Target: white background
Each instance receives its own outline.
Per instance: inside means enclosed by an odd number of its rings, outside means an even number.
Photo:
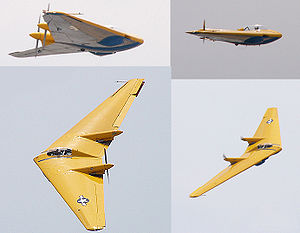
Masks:
[[[15,58],[8,55],[8,53],[34,48],[36,41],[28,35],[31,33],[36,32],[37,28],[38,17],[42,10],[47,8],[48,1],[44,0],[33,0],[25,1],[11,0],[5,2],[0,16],[2,28],[2,34],[0,48],[0,62],[2,66],[9,65],[14,65],[19,66],[23,65],[76,66],[167,66],[171,63],[169,62],[170,50],[170,5],[168,0],[161,1],[157,0],[147,1],[129,0],[125,1],[119,0],[110,1],[100,0],[92,0],[88,1],[76,0],[68,0],[51,2],[50,10],[68,12],[81,12],[85,14],[79,17],[101,25],[112,25],[127,33],[134,35],[140,38],[144,39],[144,44],[135,48],[112,55],[101,57],[86,53],[63,55],[58,55],[35,58]]]

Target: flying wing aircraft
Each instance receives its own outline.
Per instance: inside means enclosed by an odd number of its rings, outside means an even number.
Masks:
[[[116,136],[122,133],[119,128],[133,101],[138,95],[144,83],[143,79],[132,79],[126,83],[118,90],[61,137],[34,159],[34,161],[72,210],[87,230],[100,230],[104,228],[105,224],[103,175],[106,173],[108,178],[108,170],[115,165],[107,163],[107,149]],[[103,161],[104,156],[105,164]]]
[[[234,158],[224,157],[224,161],[230,162],[230,165],[218,174],[205,184],[190,194],[192,198],[200,196],[231,178],[251,167],[255,165],[258,166],[262,164],[271,156],[276,154],[282,150],[281,143],[279,123],[278,117],[277,108],[268,108],[256,132],[252,138],[240,138],[244,141],[248,141],[248,146],[244,154],[240,157]]]
[[[235,30],[217,29],[210,29],[206,28],[204,20],[202,29],[191,31],[187,31],[186,33],[198,36],[204,41],[206,39],[213,41],[221,41],[235,44],[236,45],[256,45],[267,44],[279,39],[282,37],[282,34],[276,31],[268,29],[261,25],[246,26],[246,27]]]
[[[57,12],[43,11],[44,15],[43,16],[45,23],[40,23],[40,18],[38,24],[38,32],[29,34],[36,40],[36,48],[20,52],[15,52],[8,54],[15,57],[32,57],[49,55],[88,52],[100,56],[112,54],[133,48],[142,44],[144,40],[116,30],[112,28],[105,27],[76,17],[72,14],[68,14],[63,12]],[[38,48],[38,42],[41,41],[42,46]],[[40,32],[40,29],[44,29],[44,33]]]

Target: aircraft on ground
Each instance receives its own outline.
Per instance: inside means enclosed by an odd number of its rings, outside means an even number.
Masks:
[[[109,177],[108,170],[115,165],[107,163],[107,150],[114,138],[122,133],[119,128],[132,103],[139,93],[144,83],[143,79],[132,79],[126,83],[118,90],[61,137],[34,159],[34,161],[75,214],[87,230],[100,230],[105,227],[104,192],[103,176],[106,172],[108,179]]]
[[[45,23],[40,23],[40,17],[38,23],[38,31],[35,33],[31,33],[30,36],[36,39],[36,48],[20,52],[15,52],[8,54],[15,57],[31,57],[62,54],[86,52],[89,52],[95,55],[101,56],[108,55],[136,47],[142,44],[143,40],[126,33],[120,32],[112,28],[103,26],[75,17],[74,14],[69,14],[62,12],[50,12],[48,6],[48,10],[43,11],[44,15],[43,16]],[[38,47],[39,40],[43,46]],[[40,32],[40,29],[44,29],[44,32]]]
[[[258,166],[262,164],[271,156],[276,154],[282,150],[280,134],[279,122],[278,117],[277,108],[268,108],[256,132],[252,138],[240,138],[244,141],[248,141],[248,146],[245,152],[241,157],[233,158],[225,157],[224,155],[224,160],[230,162],[230,165],[219,173],[209,181],[205,184],[190,194],[190,198],[198,197],[202,195],[210,190],[242,172],[251,167],[255,165]]]
[[[210,29],[206,28],[204,20],[202,29],[191,31],[187,31],[186,33],[198,36],[204,41],[206,39],[213,41],[221,41],[235,44],[236,46],[241,45],[256,45],[267,44],[279,39],[282,37],[282,34],[276,31],[268,29],[261,25],[246,26],[245,28],[241,28],[236,30],[216,29]]]

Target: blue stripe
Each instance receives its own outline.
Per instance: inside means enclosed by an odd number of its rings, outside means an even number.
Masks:
[[[71,157],[52,157],[50,158],[42,159],[37,162],[39,162],[52,159],[65,158],[73,158]]]

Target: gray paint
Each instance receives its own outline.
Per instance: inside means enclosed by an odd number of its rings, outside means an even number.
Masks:
[[[269,0],[262,1],[256,0],[246,3],[242,1],[231,0],[225,1],[196,1],[190,0],[186,1],[172,0],[171,5],[171,54],[172,78],[279,78],[299,78],[300,74],[298,67],[300,45],[299,41],[300,35],[300,15],[297,13],[300,6],[300,1],[289,0],[284,4],[278,0],[273,1]],[[205,44],[195,36],[185,33],[185,31],[202,28],[203,20],[206,19],[206,28],[216,28],[235,29],[254,24],[261,24],[266,26],[271,29],[281,32],[284,36],[277,41],[266,45],[258,46],[236,46],[228,43],[205,41]]]

